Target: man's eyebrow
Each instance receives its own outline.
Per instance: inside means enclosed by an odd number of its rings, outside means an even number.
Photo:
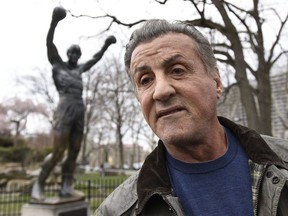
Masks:
[[[147,70],[151,70],[151,67],[147,65],[143,65],[143,66],[136,67],[134,71],[134,74],[140,72],[146,71]]]
[[[177,60],[183,57],[179,54],[172,56],[167,59],[166,59],[162,62],[161,66],[165,68],[166,67],[168,67]]]

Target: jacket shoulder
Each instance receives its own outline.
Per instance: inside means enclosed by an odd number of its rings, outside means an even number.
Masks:
[[[288,140],[286,140],[279,138],[269,136],[265,135],[261,135],[262,137],[272,150],[283,160],[287,162],[288,162]]]
[[[139,171],[137,173],[132,175],[115,189],[102,203],[96,210],[94,214],[94,216],[110,216],[121,215],[131,208],[136,203],[138,199],[137,194],[137,183]]]

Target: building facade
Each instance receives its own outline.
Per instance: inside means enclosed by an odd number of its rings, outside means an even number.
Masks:
[[[277,75],[271,76],[272,98],[272,114],[271,112],[272,120],[272,130],[273,136],[281,138],[288,139],[288,73],[283,73]],[[242,125],[247,126],[247,120],[244,108],[241,102],[240,97],[240,92],[237,84],[232,85],[223,97],[219,99],[217,108],[218,110],[218,115],[226,117]]]

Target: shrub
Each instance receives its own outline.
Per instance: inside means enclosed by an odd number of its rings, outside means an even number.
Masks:
[[[22,145],[18,145],[18,146],[9,147],[5,148],[6,147],[0,147],[0,162],[18,162],[23,163],[27,157],[28,157],[32,150],[27,147],[26,147]]]
[[[0,138],[0,147],[12,147],[14,145],[14,141],[12,137],[10,136],[5,136],[1,135]]]

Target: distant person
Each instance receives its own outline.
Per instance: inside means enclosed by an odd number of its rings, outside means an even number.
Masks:
[[[160,139],[157,146],[146,159],[140,171],[132,176],[115,190],[99,207],[94,216],[147,215],[167,216],[171,215],[202,216],[288,216],[288,141],[267,136],[262,136],[253,130],[235,123],[225,118],[217,116],[217,100],[222,96],[222,85],[213,51],[207,39],[193,26],[184,22],[170,22],[163,20],[149,20],[140,28],[134,31],[126,47],[125,60],[126,69],[132,82],[145,119],[153,131]]]
[[[53,168],[61,159],[66,149],[68,149],[67,158],[62,167],[62,184],[60,193],[60,197],[69,197],[75,195],[73,188],[73,176],[76,164],[77,157],[80,150],[83,133],[85,108],[82,98],[83,83],[82,82],[81,74],[87,71],[101,59],[105,52],[111,44],[116,43],[116,39],[113,35],[107,38],[101,50],[94,55],[90,60],[83,64],[78,64],[78,61],[81,55],[81,48],[77,45],[73,45],[67,50],[68,61],[64,62],[58,53],[58,51],[53,41],[55,29],[59,21],[66,17],[66,12],[64,8],[60,7],[56,7],[53,12],[51,24],[47,36],[47,45],[48,59],[52,66],[53,79],[57,90],[59,94],[59,103],[57,109],[54,114],[54,126],[53,124],[54,145],[53,154],[51,158],[43,163],[40,174],[32,189],[32,198],[38,200],[44,199],[44,190],[45,182]]]

